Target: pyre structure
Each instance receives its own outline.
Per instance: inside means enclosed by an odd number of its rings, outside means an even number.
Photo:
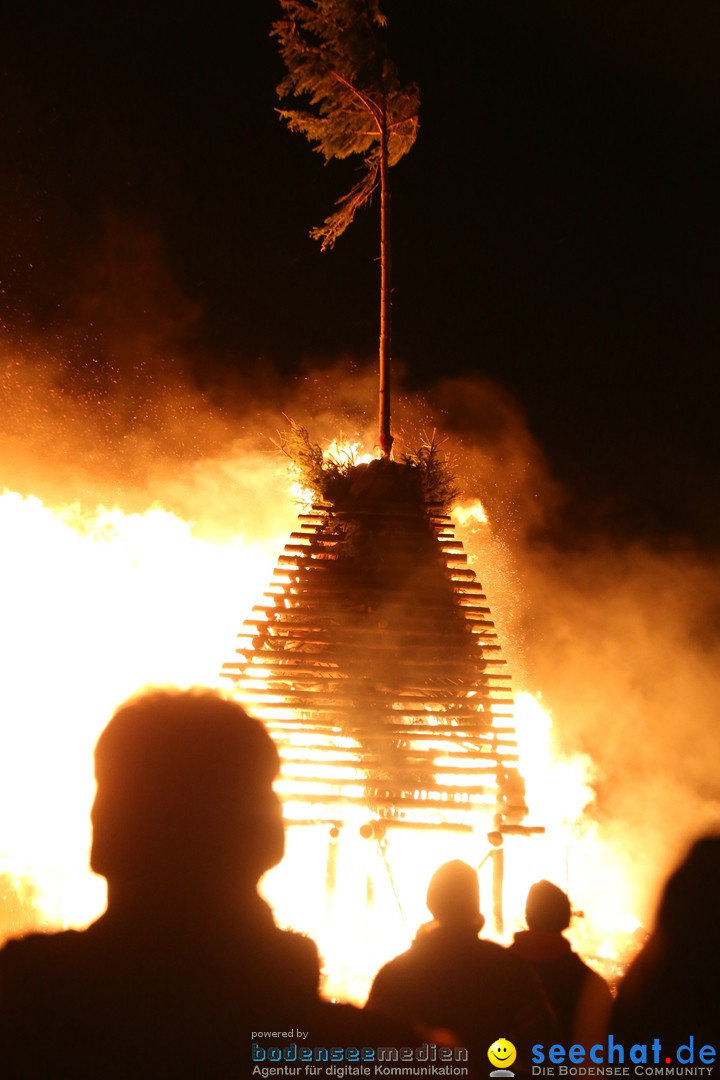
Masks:
[[[305,513],[280,557],[269,590],[241,631],[237,659],[225,665],[222,674],[234,680],[246,705],[265,720],[280,749],[283,764],[281,787],[289,820],[340,825],[361,810],[378,839],[388,827],[470,829],[484,819],[498,832],[527,831],[519,824],[525,814],[524,788],[518,772],[509,678],[484,592],[455,534],[451,518],[426,500],[416,467],[380,460],[350,468],[340,489]]]

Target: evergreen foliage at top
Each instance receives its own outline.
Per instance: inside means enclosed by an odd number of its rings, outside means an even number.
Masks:
[[[460,495],[453,466],[445,454],[440,448],[442,441],[438,442],[435,431],[415,452],[403,454],[401,459],[402,463],[415,470],[419,477],[424,498],[427,504],[438,508],[444,513],[448,513]]]
[[[278,433],[277,445],[290,460],[295,473],[302,486],[324,501],[333,502],[347,498],[358,486],[358,476],[369,466],[357,464],[353,456],[348,454],[341,459],[324,453],[319,444],[311,442],[308,430],[286,415],[288,428]],[[392,468],[406,470],[408,475],[417,479],[422,500],[443,512],[449,512],[459,495],[454,469],[433,433],[415,452],[403,454],[400,465],[394,464]]]
[[[279,110],[292,131],[302,132],[327,161],[359,155],[364,159],[362,177],[335,205],[339,208],[310,233],[325,249],[331,246],[352,221],[357,210],[367,204],[379,183],[383,156],[387,166],[394,165],[413,145],[418,127],[419,89],[413,84],[401,84],[396,68],[386,54],[382,31],[386,21],[379,8],[379,0],[279,0],[284,15],[274,23],[272,31],[288,72],[278,87],[279,96],[299,98],[302,104]]]

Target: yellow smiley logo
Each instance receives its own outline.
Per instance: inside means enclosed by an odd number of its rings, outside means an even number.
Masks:
[[[517,1054],[514,1045],[506,1039],[500,1038],[495,1041],[488,1049],[488,1057],[491,1064],[496,1067],[501,1069],[508,1068],[515,1062]]]

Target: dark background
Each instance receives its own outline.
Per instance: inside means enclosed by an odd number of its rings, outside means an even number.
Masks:
[[[717,545],[720,518],[715,479],[718,467],[718,232],[720,71],[716,62],[720,17],[712,0],[665,4],[652,0],[604,0],[589,6],[562,0],[448,0],[444,5],[386,0],[393,55],[403,77],[419,82],[422,102],[420,135],[410,154],[393,172],[395,302],[393,347],[410,389],[430,389],[439,376],[483,375],[497,381],[517,399],[556,476],[569,487],[575,524],[655,539]],[[264,369],[291,378],[308,362],[347,353],[361,361],[373,355],[377,337],[377,219],[366,210],[332,252],[323,254],[307,234],[352,182],[352,165],[323,163],[300,136],[290,134],[274,113],[282,68],[268,30],[279,8],[268,0],[53,2],[5,3],[0,30],[0,147],[2,319],[9,339],[40,333],[63,344],[77,370],[102,383],[115,320],[175,340],[192,359],[191,378],[209,394],[231,373]]]

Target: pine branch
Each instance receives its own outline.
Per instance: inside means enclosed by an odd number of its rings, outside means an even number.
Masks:
[[[362,206],[367,205],[377,185],[377,154],[385,131],[388,165],[394,165],[411,147],[417,135],[419,95],[414,84],[401,85],[396,69],[386,55],[380,32],[387,22],[376,0],[279,0],[284,15],[273,24],[272,33],[277,39],[287,73],[277,88],[280,98],[296,98],[300,104],[277,110],[292,131],[304,134],[326,161],[360,155],[366,170],[363,178],[335,203],[338,209],[310,233],[325,249],[332,246]]]
[[[370,200],[379,183],[379,162],[376,157],[375,161],[368,162],[368,169],[364,177],[345,195],[335,202],[339,209],[327,217],[322,226],[315,227],[310,231],[311,238],[321,241],[321,250],[326,250],[332,248],[337,239],[353,221],[356,211],[366,205]]]
[[[403,455],[402,462],[417,470],[425,500],[428,504],[440,507],[443,512],[447,512],[460,495],[460,491],[457,486],[455,471],[452,463],[441,449],[443,440],[438,443],[436,433],[435,430],[415,452]]]

